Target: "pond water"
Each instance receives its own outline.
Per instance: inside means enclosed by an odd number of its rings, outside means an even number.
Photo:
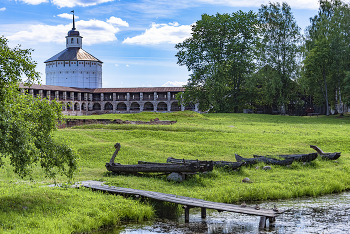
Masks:
[[[260,217],[224,212],[219,213],[213,210],[207,210],[207,218],[201,220],[200,209],[190,209],[190,223],[184,223],[184,215],[172,220],[164,219],[157,219],[151,222],[145,222],[140,224],[130,223],[123,224],[116,228],[95,233],[104,234],[110,234],[114,233],[123,234],[141,234],[164,233],[181,233],[185,234],[196,233],[208,233],[212,234],[221,233],[313,233],[350,233],[350,191],[344,193],[331,195],[315,198],[306,198],[262,203],[258,204],[263,208],[272,208],[274,204],[280,209],[287,211],[276,218],[276,227],[270,227],[267,220],[267,229],[259,230],[258,226]]]

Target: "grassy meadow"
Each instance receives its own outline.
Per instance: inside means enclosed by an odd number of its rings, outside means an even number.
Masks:
[[[148,121],[155,118],[162,120],[178,120],[174,125],[120,125],[116,124],[104,125],[88,125],[58,130],[54,133],[56,138],[63,141],[68,141],[78,154],[80,168],[75,177],[75,181],[90,180],[101,180],[115,186],[155,191],[221,202],[239,204],[243,201],[250,202],[291,198],[305,196],[316,196],[344,191],[350,189],[350,149],[349,144],[350,116],[317,116],[309,117],[260,115],[252,114],[201,114],[185,111],[187,112],[167,113],[115,114],[73,117],[76,118],[92,118]],[[65,189],[41,187],[44,183],[53,183],[45,177],[39,167],[34,167],[32,181],[23,181],[14,174],[5,159],[5,165],[0,170],[0,232],[11,233],[41,232],[48,233],[67,233],[88,231],[103,226],[116,224],[121,220],[138,220],[151,219],[156,214],[152,204],[132,200],[82,189]],[[315,151],[308,146],[314,144],[326,152],[342,152],[342,156],[335,162],[318,159],[305,165],[294,161],[291,167],[271,166],[272,170],[262,170],[264,163],[251,167],[244,167],[236,171],[224,169],[216,169],[208,174],[196,175],[181,183],[169,182],[165,176],[146,175],[142,176],[124,175],[112,175],[105,170],[105,163],[109,161],[114,151],[115,142],[121,143],[121,149],[115,161],[124,164],[135,164],[139,161],[165,162],[168,157],[191,159],[235,161],[234,154],[239,154],[244,157],[250,157],[254,154],[266,155],[308,153]],[[241,183],[244,177],[249,177],[252,183]],[[58,177],[58,183],[66,179]]]

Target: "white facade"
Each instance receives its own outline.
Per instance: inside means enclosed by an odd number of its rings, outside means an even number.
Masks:
[[[75,30],[74,21],[73,17],[73,26],[72,30],[68,32],[68,36],[66,36],[66,49],[49,59],[45,61],[46,65],[46,85],[63,86],[67,87],[86,88],[93,89],[102,88],[102,62],[87,52],[82,49],[82,38],[79,32]]]
[[[63,86],[67,87],[88,88],[93,89],[98,88],[102,88],[102,63],[94,61],[55,61],[46,63],[46,85]]]

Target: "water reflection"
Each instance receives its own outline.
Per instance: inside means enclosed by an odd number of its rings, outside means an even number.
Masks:
[[[116,229],[98,233],[109,234],[115,233],[126,234],[176,233],[190,234],[191,233],[208,233],[212,234],[221,233],[287,233],[335,233],[339,234],[344,233],[350,233],[350,192],[326,196],[318,198],[311,198],[297,199],[274,202],[261,203],[259,207],[268,208],[272,208],[275,203],[279,209],[287,210],[284,214],[276,217],[276,227],[268,227],[263,230],[259,230],[259,217],[238,214],[226,212],[207,211],[207,218],[203,220],[200,215],[200,209],[191,209],[190,214],[190,223],[184,223],[184,216],[179,217],[177,220],[164,220],[158,219],[152,222],[148,222],[140,224],[133,224],[129,223],[121,226]]]

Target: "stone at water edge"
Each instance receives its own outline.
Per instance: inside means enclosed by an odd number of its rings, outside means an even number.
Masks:
[[[263,169],[266,170],[270,170],[273,169],[269,166],[264,166]]]
[[[178,182],[182,182],[184,179],[182,174],[173,172],[174,173],[169,174],[167,178],[167,180]]]
[[[247,183],[251,182],[249,181],[251,180],[247,177],[243,179],[242,182]]]

